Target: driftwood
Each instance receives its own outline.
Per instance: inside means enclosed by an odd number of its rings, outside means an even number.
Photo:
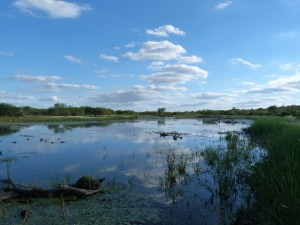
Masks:
[[[69,196],[73,196],[82,197],[92,195],[98,193],[102,193],[103,191],[104,190],[100,187],[100,183],[105,179],[96,180],[91,178],[91,181],[98,182],[99,186],[95,189],[93,188],[94,190],[78,187],[77,188],[78,182],[81,178],[73,185],[58,185],[57,187],[49,189],[46,188],[36,187],[25,186],[17,184],[11,180],[10,179],[6,180],[0,180],[1,181],[3,185],[2,190],[3,188],[4,192],[0,193],[0,201],[14,198],[27,197],[54,197]]]

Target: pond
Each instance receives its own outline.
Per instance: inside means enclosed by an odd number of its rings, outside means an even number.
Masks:
[[[0,125],[0,179],[10,178],[20,184],[35,186],[52,187],[59,183],[73,183],[82,176],[86,175],[99,178],[105,177],[103,184],[104,193],[81,199],[18,199],[2,203],[0,207],[1,224],[20,224],[24,221],[20,216],[20,211],[27,208],[32,212],[26,223],[31,224],[188,224],[229,224],[235,219],[235,214],[239,208],[249,206],[253,200],[247,181],[250,169],[260,158],[261,150],[251,145],[242,130],[250,125],[252,121],[244,120],[185,119],[171,119],[166,118],[117,122],[108,124],[94,123],[63,123],[4,125]]]

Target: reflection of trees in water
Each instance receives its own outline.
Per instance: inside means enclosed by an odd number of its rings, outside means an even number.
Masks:
[[[166,121],[165,123],[165,119],[161,119],[161,118],[157,120],[157,124],[160,125],[165,125]]]
[[[80,128],[85,128],[102,127],[106,127],[116,122],[117,121],[103,121],[99,122],[87,122],[79,123],[81,122],[75,123],[69,123],[53,124],[48,124],[47,127],[49,130],[53,130],[54,133],[64,133],[68,131],[72,131],[73,129]],[[118,123],[122,123],[129,122],[131,121],[118,121]]]
[[[1,125],[0,128],[0,136],[9,135],[20,131],[22,127],[21,126],[11,125]]]
[[[68,131],[72,131],[73,129],[80,128],[90,128],[94,127],[107,126],[99,123],[76,123],[68,124],[70,123],[67,123],[63,124],[50,124],[47,126],[49,130],[53,130],[54,133],[64,133]]]

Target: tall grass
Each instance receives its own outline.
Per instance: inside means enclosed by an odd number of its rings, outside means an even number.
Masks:
[[[300,223],[299,219],[300,207],[300,127],[298,124],[287,121],[281,118],[274,118],[264,118],[256,119],[249,131],[251,136],[256,140],[261,142],[267,150],[267,154],[264,160],[256,165],[254,169],[254,174],[255,190],[258,204],[261,214],[261,224],[268,224],[295,225]]]

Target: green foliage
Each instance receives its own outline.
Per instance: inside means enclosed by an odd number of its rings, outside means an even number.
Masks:
[[[10,104],[4,103],[0,103],[0,116],[21,116],[20,111],[17,107]]]
[[[163,114],[166,112],[166,108],[158,108],[157,112],[159,116],[165,115]]]
[[[177,116],[192,117],[205,116],[203,117],[212,116],[216,117],[219,116],[235,116],[233,117],[242,116],[252,117],[255,116],[287,116],[300,117],[300,106],[295,105],[287,106],[276,106],[274,105],[264,109],[263,108],[253,109],[238,109],[234,107],[229,110],[210,110],[186,111],[182,112],[178,111],[174,112],[166,112],[166,108],[158,108],[157,111],[147,111],[138,113],[132,110],[114,110],[102,107],[92,107],[88,106],[78,107],[69,106],[64,103],[57,103],[47,109],[41,109],[35,108],[28,106],[21,107],[17,107],[13,105],[5,103],[0,103],[0,117],[19,117],[26,116],[24,117],[35,116],[92,116],[97,117],[111,115],[131,115],[138,116],[136,115],[149,116]]]

